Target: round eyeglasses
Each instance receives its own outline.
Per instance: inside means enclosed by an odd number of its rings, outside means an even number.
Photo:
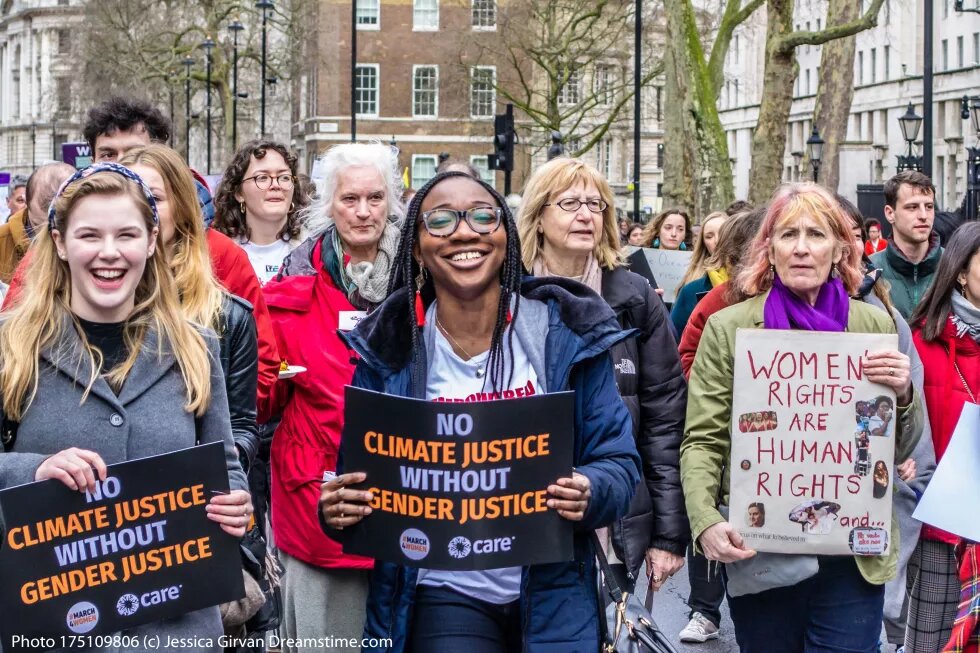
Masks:
[[[433,237],[449,237],[456,231],[460,223],[464,218],[472,232],[483,235],[493,233],[500,226],[502,213],[501,208],[483,207],[477,207],[465,211],[449,209],[436,209],[422,213],[421,218],[427,232]]]
[[[590,199],[583,202],[577,198],[566,198],[557,202],[543,204],[547,206],[555,205],[567,212],[576,212],[584,204],[592,213],[600,213],[606,209],[608,205],[603,199]]]
[[[242,184],[251,179],[259,190],[266,190],[270,188],[274,178],[280,188],[287,190],[293,188],[295,181],[295,177],[290,174],[283,174],[273,177],[267,174],[261,173],[251,177],[242,179]]]

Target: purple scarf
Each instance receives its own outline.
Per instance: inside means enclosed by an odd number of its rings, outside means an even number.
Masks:
[[[842,332],[847,328],[849,311],[849,299],[841,279],[831,279],[821,287],[815,306],[811,306],[788,289],[779,278],[775,276],[771,291],[765,302],[764,311],[764,327],[772,329],[793,329],[817,331]]]

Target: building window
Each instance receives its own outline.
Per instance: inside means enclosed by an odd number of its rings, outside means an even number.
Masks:
[[[437,157],[433,155],[412,155],[412,167],[411,182],[412,188],[419,189],[427,183],[436,173],[437,161]]]
[[[495,184],[495,171],[489,168],[488,158],[486,155],[470,156],[470,163],[479,173],[482,180],[486,183],[492,186]]]
[[[957,54],[958,68],[963,68],[965,64],[964,40],[964,36],[957,36]]]
[[[581,100],[581,92],[579,71],[574,68],[570,68],[564,84],[559,90],[557,101],[559,105],[577,105]]]
[[[810,69],[806,69],[805,74],[805,94],[810,96],[811,92],[811,73]]]
[[[70,78],[64,77],[60,77],[56,79],[56,105],[55,110],[57,115],[65,115],[70,113],[72,93],[71,92],[71,82]]]
[[[496,0],[472,0],[472,26],[474,29],[487,30],[496,30]]]
[[[471,72],[470,112],[472,118],[482,118],[493,117],[495,109],[495,67],[472,67]]]
[[[612,142],[610,138],[606,138],[599,142],[598,153],[598,169],[607,181],[611,179],[612,163]]]
[[[864,54],[861,50],[857,54],[857,81],[858,85],[863,85],[864,81]]]
[[[439,26],[439,7],[438,0],[414,0],[413,21],[413,29],[419,31],[438,30]]]
[[[877,52],[876,48],[871,48],[870,53],[870,80],[873,85],[876,81],[876,74]]]
[[[980,33],[974,33],[973,37],[974,65],[980,65]]]
[[[356,67],[355,82],[355,107],[357,115],[368,116],[377,116],[379,103],[379,64],[361,64]]]
[[[438,66],[413,66],[413,101],[412,105],[413,117],[438,117]]]
[[[941,42],[941,54],[942,70],[949,70],[949,63],[948,40],[944,38]]]
[[[665,161],[664,152],[664,144],[660,142],[657,146],[657,153],[656,157],[657,161],[657,169],[664,169],[664,159]]]
[[[737,107],[739,104],[739,80],[735,79],[733,84],[734,92],[734,105]]]
[[[739,49],[739,35],[735,35],[733,41],[733,53],[734,63],[738,65],[740,56]]]
[[[356,0],[356,17],[358,29],[379,29],[380,25],[380,0]]]
[[[597,104],[604,106],[611,104],[613,100],[613,95],[610,86],[610,81],[613,75],[612,67],[607,65],[597,65],[595,69],[595,74],[593,80],[593,93],[596,99]]]
[[[890,79],[890,46],[885,44],[884,49],[884,80],[887,81]]]
[[[70,53],[72,39],[71,38],[71,31],[66,29],[57,29],[58,54],[64,55]]]
[[[663,120],[662,103],[663,88],[659,86],[655,86],[655,91],[656,119],[659,123]]]

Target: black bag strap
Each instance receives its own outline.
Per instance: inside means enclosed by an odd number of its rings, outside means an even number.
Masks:
[[[600,567],[601,572],[606,591],[614,603],[622,602],[624,592],[620,587],[612,570],[608,562],[607,556],[595,531],[590,531],[590,539],[594,553]]]
[[[0,412],[0,440],[2,443],[4,452],[7,453],[11,452],[15,443],[19,426],[19,422],[8,419],[5,413]]]

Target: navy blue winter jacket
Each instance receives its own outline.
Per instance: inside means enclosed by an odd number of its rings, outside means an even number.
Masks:
[[[621,330],[608,304],[582,284],[569,280],[552,278],[526,279],[522,286],[520,307],[512,327],[526,349],[546,392],[569,390],[575,391],[575,469],[590,479],[592,496],[584,519],[575,525],[574,561],[524,567],[520,595],[524,649],[528,653],[595,653],[600,647],[595,565],[588,537],[590,530],[607,525],[626,514],[640,477],[640,463],[633,439],[631,419],[617,391],[608,349],[631,334]],[[360,356],[352,385],[399,396],[424,398],[426,387],[413,387],[410,360],[410,334],[405,330],[409,289],[396,291],[348,336],[348,343]],[[392,648],[362,650],[403,652],[408,646],[417,574],[415,569],[378,561],[372,573],[364,637],[393,639]],[[327,531],[332,538],[340,535],[335,531]]]

